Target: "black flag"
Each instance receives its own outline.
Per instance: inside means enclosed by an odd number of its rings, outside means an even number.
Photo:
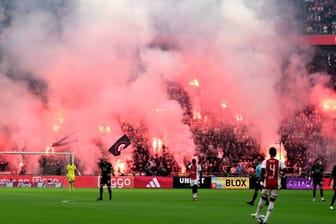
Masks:
[[[129,138],[124,134],[124,135],[117,140],[109,149],[110,152],[115,156],[117,156],[121,154],[121,150],[123,150],[131,144],[129,143],[131,143]]]

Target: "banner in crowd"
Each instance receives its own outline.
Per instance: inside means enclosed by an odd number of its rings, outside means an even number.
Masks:
[[[249,177],[212,177],[211,182],[212,183],[211,186],[212,189],[249,189],[250,185],[249,181]]]
[[[173,177],[173,188],[190,188],[190,178],[188,177],[181,177],[175,176],[177,177]],[[201,178],[200,179],[200,188],[211,188],[211,177],[203,177]]]
[[[286,189],[290,189],[305,190],[309,190],[313,189],[313,179],[301,177],[287,177],[286,182]],[[332,188],[329,186],[330,178],[324,178],[323,181],[323,189],[328,190],[329,190]]]

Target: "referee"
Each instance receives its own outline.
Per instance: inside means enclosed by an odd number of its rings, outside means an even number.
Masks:
[[[99,195],[99,199],[98,197],[97,201],[103,200],[103,189],[104,185],[106,185],[108,190],[109,196],[109,200],[112,200],[111,180],[111,176],[113,172],[113,168],[111,163],[109,161],[108,163],[107,157],[103,157],[99,163],[98,164],[101,171],[100,184]]]

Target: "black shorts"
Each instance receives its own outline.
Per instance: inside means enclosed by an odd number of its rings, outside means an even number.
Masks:
[[[314,179],[313,181],[313,185],[314,187],[318,186],[322,186],[323,184],[323,183],[322,179]]]
[[[111,186],[111,177],[109,176],[102,176],[100,180],[100,185],[104,185]]]

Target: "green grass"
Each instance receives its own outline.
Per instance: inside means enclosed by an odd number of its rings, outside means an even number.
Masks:
[[[254,212],[256,207],[249,206],[244,203],[251,199],[253,191],[233,190],[221,190],[199,189],[199,201],[191,201],[191,189],[113,189],[113,200],[96,201],[98,194],[98,189],[78,189],[74,192],[70,192],[66,189],[12,188],[0,188],[0,222],[6,224],[31,224],[52,224],[56,223],[63,224],[79,223],[83,224],[92,223],[111,223],[120,224],[124,223],[139,224],[176,224],[218,224],[222,223],[231,224],[240,224],[257,223],[249,215]],[[282,190],[275,206],[269,224],[276,224],[292,223],[299,224],[315,223],[324,224],[335,223],[336,217],[336,210],[330,212],[329,207],[332,191],[325,191],[326,202],[312,202],[312,191],[296,191]],[[103,195],[107,198],[106,188]]]

